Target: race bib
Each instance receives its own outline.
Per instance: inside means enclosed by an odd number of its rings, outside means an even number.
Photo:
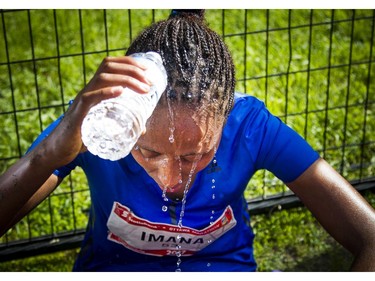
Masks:
[[[201,230],[182,226],[180,227],[170,224],[158,223],[154,223],[136,216],[130,209],[115,201],[109,218],[107,224],[109,231],[108,240],[121,244],[127,248],[136,252],[149,255],[160,256],[173,255],[179,254],[182,256],[189,256],[211,244],[236,225],[236,221],[234,217],[232,208],[228,206],[220,217],[214,222],[207,227]]]

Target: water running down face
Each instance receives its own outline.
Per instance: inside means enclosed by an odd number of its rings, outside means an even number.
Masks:
[[[183,199],[186,186],[191,187],[197,173],[208,165],[213,158],[220,139],[223,125],[233,105],[234,97],[235,75],[234,66],[230,52],[220,35],[209,28],[204,17],[204,12],[185,11],[171,14],[168,19],[157,22],[144,30],[132,43],[127,50],[127,54],[152,51],[158,52],[161,56],[168,75],[168,86],[152,116],[147,123],[146,134],[141,137],[136,146],[140,148],[132,151],[133,157],[148,173],[166,193],[168,197]]]
[[[167,105],[162,105],[157,107],[147,123],[146,133],[137,141],[138,149],[133,149],[132,154],[134,158],[156,182],[162,190],[166,190],[166,195],[172,199],[182,198],[185,188],[191,176],[191,181],[188,188],[191,187],[197,173],[208,165],[214,157],[216,149],[219,144],[223,123],[223,118],[218,119],[214,115],[208,111],[197,113],[197,111],[182,105],[173,106],[173,124],[170,124],[170,119],[165,117],[170,115],[170,110]],[[170,141],[171,131],[171,125],[173,126],[173,142]]]

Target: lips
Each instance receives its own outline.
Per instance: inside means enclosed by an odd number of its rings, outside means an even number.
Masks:
[[[184,185],[182,184],[176,184],[176,185],[172,187],[168,187],[167,190],[168,193],[175,193],[181,191],[184,187]]]
[[[183,184],[177,184],[171,187],[167,187],[166,190],[165,189],[165,187],[162,187],[160,184],[159,187],[161,189],[166,191],[167,194],[179,195],[183,194],[185,187],[185,185]]]
[[[190,189],[193,185],[195,179],[195,175],[193,175],[190,179],[190,180],[185,181],[181,180],[175,185],[171,187],[165,187],[164,185],[160,184],[159,183],[159,188],[163,191],[164,191],[171,196],[177,196],[181,197],[184,195],[185,191],[185,189]]]

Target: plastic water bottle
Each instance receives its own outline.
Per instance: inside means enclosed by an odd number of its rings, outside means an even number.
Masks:
[[[152,83],[149,93],[145,94],[140,94],[135,92],[128,88],[124,88],[123,92],[120,96],[102,101],[90,109],[83,121],[81,129],[83,143],[91,153],[105,159],[114,161],[123,158],[129,154],[140,136],[145,129],[146,121],[151,115],[167,85],[167,75],[159,54],[154,52],[132,54],[131,56],[143,64],[147,66],[146,76]]]

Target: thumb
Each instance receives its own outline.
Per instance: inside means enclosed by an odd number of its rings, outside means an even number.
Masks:
[[[89,92],[83,93],[81,98],[83,107],[87,107],[87,109],[97,104],[103,100],[104,100],[117,97],[121,95],[123,91],[124,88],[121,86],[113,86],[115,87],[111,87],[103,88]]]
[[[103,88],[89,92],[80,93],[75,99],[72,105],[69,109],[71,109],[67,113],[77,117],[83,119],[88,112],[90,108],[94,106],[103,100],[117,97],[121,95],[123,91],[123,86],[115,86],[113,87]]]

